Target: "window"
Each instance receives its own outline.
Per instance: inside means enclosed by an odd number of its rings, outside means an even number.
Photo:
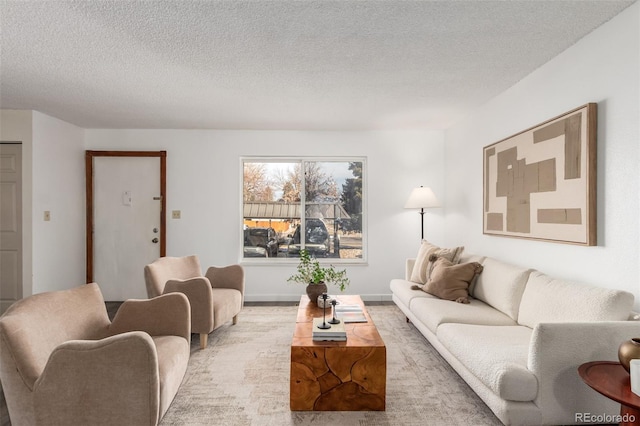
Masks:
[[[318,259],[328,258],[332,261],[364,262],[365,258],[364,183],[365,162],[363,158],[315,159],[307,158],[289,159],[252,159],[246,158],[242,160],[243,176],[243,258],[285,258],[298,257],[302,248]]]

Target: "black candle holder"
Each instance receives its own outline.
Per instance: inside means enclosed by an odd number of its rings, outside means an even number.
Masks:
[[[322,329],[330,329],[331,325],[326,322],[326,307],[327,303],[326,302],[328,297],[326,293],[322,293],[323,305],[323,323],[317,326],[317,328]]]
[[[332,301],[331,299],[332,311],[333,315],[332,319],[328,321],[331,324],[338,324],[342,321],[338,319],[336,317],[336,312],[335,308],[338,300],[334,299]]]

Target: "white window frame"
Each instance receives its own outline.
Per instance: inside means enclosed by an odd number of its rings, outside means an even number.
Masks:
[[[239,186],[240,199],[238,228],[239,232],[239,263],[245,265],[268,265],[299,264],[299,257],[280,257],[258,258],[244,257],[244,163],[288,163],[321,162],[362,162],[362,192],[363,196],[362,203],[362,258],[345,259],[329,257],[325,258],[319,256],[318,261],[327,264],[346,265],[350,264],[359,265],[368,265],[368,168],[366,156],[241,156],[239,164],[240,173]],[[305,210],[305,191],[303,189],[300,195],[301,215]],[[301,232],[304,236],[305,218],[301,216]],[[303,180],[302,188],[306,187]]]

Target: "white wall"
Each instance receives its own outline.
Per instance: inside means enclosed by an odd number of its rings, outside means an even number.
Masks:
[[[372,301],[389,296],[389,279],[403,275],[405,258],[416,254],[419,244],[420,221],[416,211],[404,210],[403,206],[412,188],[421,184],[432,186],[438,195],[443,192],[443,132],[328,132],[260,131],[170,130],[86,130],[86,148],[94,150],[167,150],[167,211],[181,210],[181,220],[167,219],[167,256],[198,254],[203,266],[235,263],[239,261],[241,218],[240,199],[241,183],[240,156],[367,156],[368,182],[369,265],[346,265],[352,283],[347,292],[360,294]],[[285,282],[294,271],[295,264],[271,266],[245,265],[247,301],[297,300],[304,290],[301,286]],[[426,216],[426,228],[436,240],[443,240],[441,210]]]
[[[535,268],[556,277],[631,291],[636,297],[635,309],[640,309],[640,206],[639,154],[640,140],[640,65],[640,4],[636,3],[628,9],[499,96],[484,105],[468,118],[449,129],[445,134],[446,180],[446,235],[448,245],[464,244],[471,252],[488,255],[516,264]],[[597,181],[598,215],[598,247],[586,247],[482,235],[482,195],[483,191],[482,148],[588,102],[598,102],[598,176]]]
[[[23,290],[23,298],[33,294],[32,269],[32,251],[33,247],[32,242],[32,188],[33,184],[32,173],[32,111],[28,110],[0,110],[0,140],[6,142],[22,142],[22,199],[23,203],[22,210],[22,238],[23,260],[22,264]]]
[[[45,291],[66,289],[85,283],[85,267],[84,130],[36,111],[24,110],[0,110],[0,141],[22,141],[23,177],[23,297]],[[44,210],[51,211],[51,221],[44,222]]]
[[[85,198],[84,149],[84,130],[75,126],[38,112],[33,111],[33,199],[32,203],[33,229],[33,293],[71,288],[85,283]],[[51,221],[44,222],[44,210],[50,211]]]

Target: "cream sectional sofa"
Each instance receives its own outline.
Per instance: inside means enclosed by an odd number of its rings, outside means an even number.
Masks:
[[[405,279],[393,279],[390,284],[393,300],[406,316],[490,408],[504,424],[546,425],[579,424],[579,415],[583,413],[619,415],[620,406],[592,390],[582,382],[577,373],[578,366],[585,362],[597,360],[617,360],[617,349],[621,342],[640,335],[640,320],[632,311],[634,296],[630,293],[557,280],[537,271],[508,264],[492,258],[463,254],[460,263],[479,262],[485,267],[470,288],[470,304],[464,304],[443,300],[412,287],[415,283],[409,281],[415,260],[407,259]]]

